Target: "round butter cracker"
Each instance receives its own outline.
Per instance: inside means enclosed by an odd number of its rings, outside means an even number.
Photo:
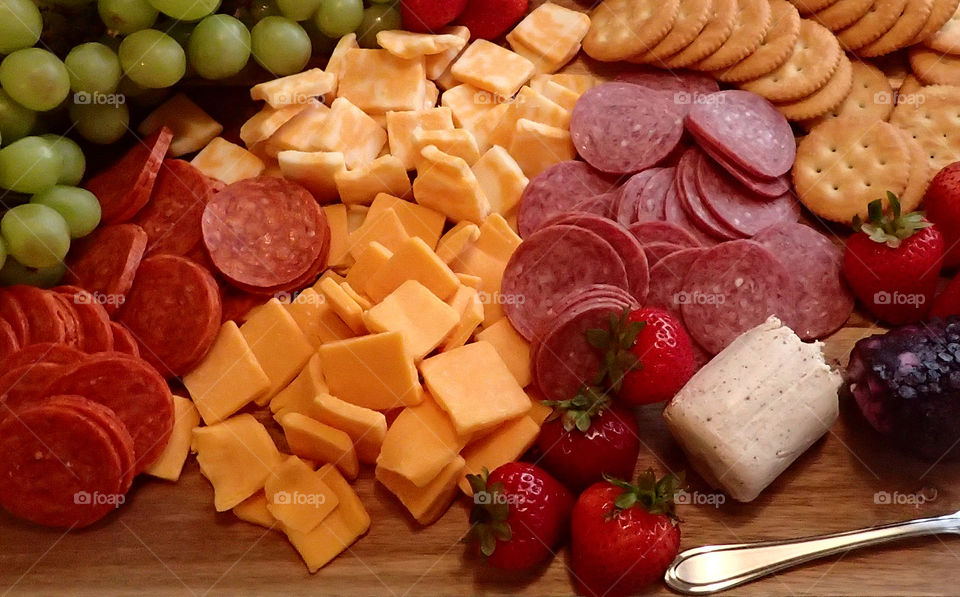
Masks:
[[[778,110],[789,120],[798,121],[814,118],[822,115],[841,104],[850,92],[853,83],[851,62],[845,55],[841,57],[839,66],[830,79],[823,87],[809,96],[790,103],[775,104]]]
[[[582,43],[583,50],[592,58],[602,61],[614,61],[623,60],[647,51],[655,46],[666,36],[673,26],[679,11],[679,0],[605,0],[592,11],[590,28]]]
[[[772,23],[758,47],[751,54],[735,64],[712,73],[718,80],[731,83],[746,81],[766,75],[781,66],[790,56],[799,35],[801,18],[796,8],[785,0],[770,0]]]
[[[646,52],[630,58],[629,62],[645,64],[655,64],[683,49],[696,39],[706,25],[712,14],[714,0],[680,0],[679,11],[671,30],[658,44]]]
[[[695,40],[675,54],[663,59],[662,63],[671,68],[685,67],[708,56],[717,50],[731,36],[736,22],[737,10],[737,0],[714,0],[710,19]]]
[[[911,212],[918,208],[935,173],[932,169],[920,143],[907,132],[901,129],[900,133],[906,143],[911,159],[907,185],[899,197],[902,212]]]
[[[960,15],[956,14],[960,6],[960,0],[934,0],[931,13],[927,21],[921,30],[915,37],[911,44],[925,43],[942,30],[946,37],[952,38],[952,42],[942,39],[947,42],[946,47],[960,47],[960,29]],[[952,21],[956,21],[948,30],[946,25]]]
[[[796,7],[800,14],[804,16],[808,16],[825,9],[837,2],[839,0],[790,0],[792,4]]]
[[[895,126],[885,122],[873,122],[852,118],[838,118],[821,123],[800,141],[792,173],[795,188],[799,198],[814,214],[833,222],[850,223],[854,216],[866,217],[868,204],[875,199],[884,199],[888,190],[900,196],[907,186],[911,159],[908,148],[903,137]]]
[[[824,121],[842,117],[851,117],[874,121],[887,121],[894,107],[895,95],[887,77],[881,70],[870,64],[853,60],[851,64],[852,74],[852,84],[850,92],[839,105],[817,118],[803,122],[803,127],[809,130]]]
[[[810,18],[816,20],[832,31],[838,31],[849,26],[864,16],[870,10],[874,0],[841,0],[828,7],[814,14]]]
[[[759,46],[772,23],[772,12],[769,0],[737,0],[736,18],[732,33],[726,41],[714,52],[703,59],[690,65],[690,68],[703,71],[713,71],[726,68],[735,64],[755,51]]]
[[[795,101],[812,94],[826,84],[837,68],[843,53],[834,35],[820,24],[808,19],[801,20],[800,33],[792,53],[785,63],[767,75],[741,84],[742,89],[755,93],[775,102],[788,102]]]
[[[907,0],[875,0],[868,12],[864,16],[848,27],[836,33],[837,38],[845,49],[854,51],[880,38],[894,26],[907,5]]]
[[[960,86],[960,56],[939,53],[922,46],[912,46],[908,53],[909,60],[912,72],[920,81],[928,85],[949,85]]]
[[[910,45],[915,37],[927,21],[932,11],[934,0],[909,0],[902,14],[893,26],[879,38],[856,51],[858,55],[866,57],[876,57],[888,54]]]
[[[920,92],[924,85],[915,75],[911,74],[904,78],[904,79],[897,91],[897,103],[912,101],[915,101],[915,96]]]
[[[954,7],[954,11],[950,16],[940,27],[927,37],[923,39],[922,44],[928,48],[935,51],[947,54],[956,54],[960,53],[960,4]],[[917,37],[923,35],[922,30]]]
[[[930,164],[936,171],[953,162],[960,161],[960,88],[953,86],[933,85],[920,88],[911,96],[902,95],[891,116],[890,122],[905,130],[920,143]]]

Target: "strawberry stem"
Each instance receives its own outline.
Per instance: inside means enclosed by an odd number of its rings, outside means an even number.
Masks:
[[[476,543],[484,556],[489,557],[494,553],[497,540],[506,542],[512,538],[512,531],[507,520],[509,513],[509,504],[505,497],[505,488],[502,482],[489,483],[489,470],[484,466],[480,474],[468,474],[466,478],[474,494],[474,503],[469,516],[471,527],[460,542],[469,544]]]
[[[887,190],[887,199],[891,213],[888,217],[884,212],[882,199],[873,200],[868,206],[868,218],[866,222],[862,221],[859,215],[854,217],[853,226],[855,231],[862,232],[875,242],[885,244],[891,248],[898,248],[901,242],[923,228],[930,227],[932,223],[924,219],[924,213],[917,211],[905,214],[901,214],[901,207],[898,197],[893,193]]]
[[[673,517],[675,508],[674,499],[676,492],[684,486],[684,474],[675,475],[667,474],[658,480],[655,473],[651,468],[639,475],[635,485],[607,474],[603,476],[605,480],[624,491],[615,499],[615,509],[610,515],[615,515],[620,510],[628,509],[638,504],[649,512],[655,514],[666,514]]]

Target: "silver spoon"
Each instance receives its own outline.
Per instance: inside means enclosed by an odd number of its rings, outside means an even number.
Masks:
[[[823,557],[848,551],[854,549],[906,538],[944,533],[960,534],[960,512],[936,517],[922,518],[846,532],[795,539],[749,543],[706,546],[687,550],[679,554],[665,573],[666,585],[679,592],[692,595],[704,595],[729,589],[755,580],[780,570]]]

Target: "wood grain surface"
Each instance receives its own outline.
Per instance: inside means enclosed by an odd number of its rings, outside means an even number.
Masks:
[[[239,521],[230,513],[214,512],[211,489],[192,458],[178,484],[142,478],[137,481],[123,508],[91,528],[69,533],[36,527],[0,513],[0,595],[231,595],[566,595],[571,593],[566,548],[549,565],[529,573],[506,574],[483,566],[458,541],[467,528],[468,501],[461,498],[437,524],[421,529],[386,489],[375,483],[367,468],[356,487],[373,520],[371,532],[318,574],[310,575],[282,534]],[[960,508],[960,463],[922,463],[890,447],[869,429],[849,397],[843,396],[839,422],[753,503],[704,503],[678,506],[682,522],[682,547],[804,536],[946,513]],[[730,595],[922,595],[959,593],[960,543],[944,535],[828,558],[731,591]],[[639,411],[643,448],[637,468],[679,472],[688,465],[660,419],[660,405]],[[879,331],[856,314],[844,328],[825,341],[828,359],[842,367],[855,340]],[[574,68],[608,75],[620,66],[590,64],[581,57]],[[691,473],[692,490],[706,501],[717,502],[716,496]],[[670,594],[661,583],[651,588],[650,594]]]

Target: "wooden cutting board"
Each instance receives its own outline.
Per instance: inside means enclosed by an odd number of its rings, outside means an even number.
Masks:
[[[373,520],[371,531],[321,572],[311,576],[282,534],[239,521],[230,513],[214,512],[211,488],[191,459],[177,484],[140,478],[121,510],[93,527],[70,533],[31,526],[0,512],[0,595],[264,595],[566,595],[571,593],[566,548],[545,567],[528,573],[503,573],[484,566],[458,542],[467,528],[468,500],[460,499],[437,524],[420,529],[388,491],[374,482],[371,471],[366,469],[356,487]],[[844,396],[838,424],[754,502],[680,505],[683,549],[709,544],[752,541],[832,532],[949,512],[960,508],[960,463],[922,463],[889,447],[867,426],[849,397]],[[960,543],[949,537],[932,537],[825,559],[731,591],[751,595],[910,595],[956,593]],[[643,447],[637,468],[679,472],[689,466],[662,424],[658,405],[639,412]],[[854,342],[879,330],[855,314],[845,327],[825,341],[828,359],[843,366]],[[580,58],[573,68],[610,76],[620,65],[602,65]],[[692,490],[709,496],[710,489],[691,474]],[[670,594],[661,583],[652,587],[650,593]],[[561,5],[577,6],[572,0],[560,0]]]

